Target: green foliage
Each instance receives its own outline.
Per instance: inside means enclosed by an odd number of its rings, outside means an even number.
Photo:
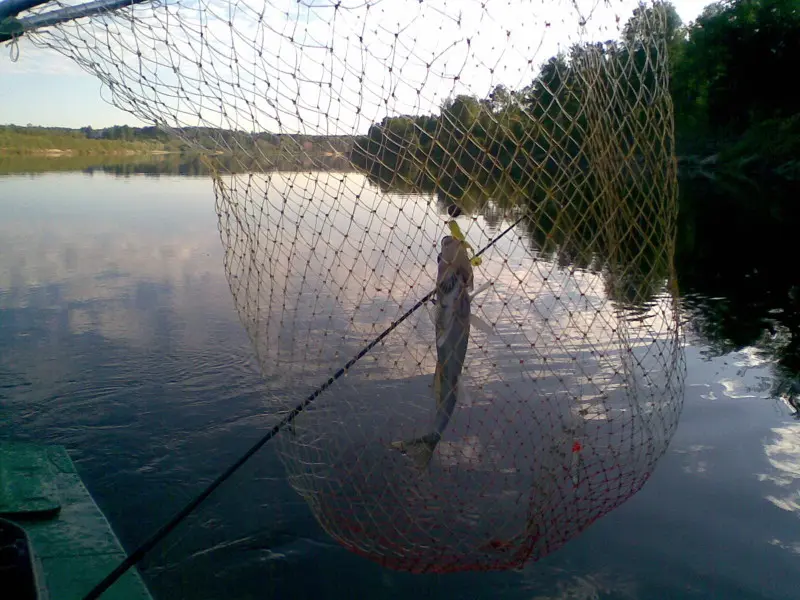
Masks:
[[[350,158],[355,166],[362,169],[385,190],[421,190],[436,193],[443,206],[457,206],[461,211],[524,210],[533,216],[525,221],[529,239],[539,252],[580,267],[605,268],[611,297],[625,304],[642,302],[659,291],[670,268],[658,248],[639,250],[664,233],[651,229],[663,226],[663,219],[641,217],[641,195],[610,192],[598,202],[604,174],[590,168],[591,156],[608,154],[603,139],[589,140],[591,130],[616,133],[615,144],[622,149],[614,160],[647,165],[648,149],[641,144],[641,128],[634,123],[649,123],[649,113],[664,108],[641,100],[635,95],[645,90],[653,99],[656,88],[652,51],[633,39],[628,43],[580,44],[544,63],[536,80],[519,91],[496,86],[485,100],[462,95],[446,101],[438,115],[387,117],[372,126],[367,135],[356,139]],[[621,213],[640,215],[640,226],[632,229],[627,222],[609,226],[610,215]],[[636,256],[637,264],[615,262],[613,248],[619,256]],[[616,186],[623,185],[632,171],[612,175]],[[595,94],[594,109],[586,110],[587,94]],[[612,85],[623,78],[634,83],[624,88]]]
[[[669,1],[637,8],[623,28],[621,41],[575,46],[545,62],[535,80],[519,91],[497,85],[484,100],[463,95],[446,101],[438,115],[386,117],[353,143],[352,162],[387,187],[401,185],[442,192],[454,204],[479,191],[488,197],[503,189],[507,195],[520,195],[536,203],[553,202],[552,192],[573,174],[590,170],[580,150],[585,144],[590,116],[581,109],[587,93],[603,94],[602,77],[587,87],[583,71],[603,60],[605,76],[631,81],[627,94],[646,93],[655,87],[654,49],[641,43],[654,27],[664,28],[667,39],[670,90],[674,109],[678,153],[719,153],[718,168],[751,169],[753,175],[772,170],[784,176],[797,176],[799,106],[787,83],[800,69],[800,0],[726,0],[708,5],[696,21],[685,26]],[[617,139],[631,152],[638,151],[630,123],[648,118],[648,109],[615,93],[607,93],[603,119],[622,124]],[[627,114],[633,105],[640,114]]]
[[[724,0],[707,6],[695,22],[689,25],[673,66],[672,87],[678,131],[682,138],[700,134],[723,140],[735,139],[763,121],[790,117],[798,112],[798,104],[788,82],[800,69],[800,0]]]
[[[9,155],[70,153],[76,155],[115,154],[132,154],[177,149],[174,144],[170,144],[169,137],[154,128],[132,128],[125,126],[97,130],[87,127],[77,130],[73,129],[7,125],[0,127],[0,154]]]
[[[695,22],[684,25],[670,2],[659,3],[661,12],[641,5],[624,26],[621,40],[576,46],[544,62],[536,79],[519,91],[497,86],[484,100],[463,95],[446,101],[438,115],[387,117],[354,143],[351,161],[385,189],[414,189],[435,192],[444,205],[457,205],[463,210],[493,209],[494,205],[515,205],[532,213],[530,239],[541,253],[553,252],[557,260],[588,268],[606,260],[612,247],[621,255],[637,256],[638,265],[626,265],[626,278],[608,277],[609,291],[618,301],[641,300],[656,293],[670,265],[661,264],[658,251],[647,251],[647,242],[663,224],[656,215],[630,208],[639,225],[616,239],[605,238],[604,201],[598,201],[597,163],[602,161],[603,143],[592,150],[591,132],[603,128],[603,124],[618,123],[615,142],[630,163],[642,162],[641,127],[653,114],[647,103],[620,96],[620,90],[646,98],[656,88],[655,49],[643,43],[642,30],[664,26],[667,37],[670,93],[674,109],[678,152],[720,153],[707,165],[763,177],[800,178],[800,108],[786,82],[800,70],[800,0],[727,0],[709,5]],[[608,202],[620,202],[623,189],[634,188],[618,177]],[[641,200],[631,193],[622,202],[621,211]],[[797,210],[775,204],[769,210],[783,214]],[[630,81],[628,88],[613,87],[613,81]],[[595,94],[595,107],[587,102],[587,94]]]
[[[651,9],[636,11],[626,29],[624,41],[577,45],[545,62],[535,80],[521,90],[511,90],[503,86],[496,86],[485,100],[463,95],[445,101],[439,115],[387,117],[372,126],[367,135],[356,139],[351,156],[353,163],[387,186],[401,184],[442,191],[454,204],[473,192],[521,195],[536,203],[553,203],[553,189],[574,198],[567,188],[577,179],[592,179],[583,149],[589,126],[583,102],[591,87],[602,88],[602,83],[587,84],[597,72],[602,77],[623,77],[631,82],[623,99],[618,91],[594,90],[599,93],[606,92],[609,99],[605,107],[620,122],[631,121],[630,106],[641,104],[635,96],[637,89],[654,89],[653,58],[633,32],[638,30],[637,19],[656,27],[657,19]],[[670,39],[677,45],[680,40],[680,21],[671,6],[666,6]],[[624,128],[619,133],[634,156],[642,150],[636,147],[633,131]],[[646,107],[632,117],[641,121],[646,118]]]
[[[720,158],[723,164],[728,165],[739,171],[744,170],[749,173],[755,173],[765,177],[777,175],[789,180],[800,181],[800,112],[790,117],[781,119],[772,119],[757,123],[750,127],[740,139],[721,151]]]

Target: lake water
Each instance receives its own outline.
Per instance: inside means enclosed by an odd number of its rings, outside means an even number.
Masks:
[[[753,227],[753,218],[713,213],[692,216],[695,244],[683,243],[679,265],[687,318],[685,401],[671,445],[643,489],[561,548],[539,561],[510,572],[415,575],[385,569],[343,548],[318,526],[307,503],[289,485],[275,445],[268,445],[147,558],[141,569],[155,598],[614,598],[722,598],[771,599],[796,598],[800,556],[800,422],[779,398],[798,375],[798,277],[776,265],[782,252],[791,250],[791,238],[778,230],[743,249],[737,228]],[[262,377],[226,276],[212,187],[208,178],[68,172],[0,177],[0,437],[66,445],[84,480],[126,547],[131,550],[263,434],[275,419],[272,395],[290,392],[289,383]],[[296,382],[298,390],[317,384],[324,371],[308,368]]]

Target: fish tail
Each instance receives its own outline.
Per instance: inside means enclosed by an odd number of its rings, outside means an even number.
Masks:
[[[391,446],[395,449],[399,450],[402,454],[409,456],[420,471],[426,469],[429,465],[440,438],[435,434],[429,434],[421,437],[406,441],[400,441],[392,442]]]
[[[440,434],[433,432],[410,440],[392,442],[390,446],[412,459],[417,468],[421,470],[425,470],[431,462],[434,452],[441,438]],[[433,384],[435,397],[437,400],[437,410],[439,409],[441,395],[443,371],[440,363],[437,362],[435,371]]]

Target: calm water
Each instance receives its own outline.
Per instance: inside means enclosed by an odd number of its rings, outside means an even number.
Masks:
[[[156,598],[410,598],[796,598],[800,555],[800,423],[777,397],[798,375],[797,348],[800,338],[796,307],[800,281],[777,265],[777,257],[791,249],[791,237],[778,232],[743,249],[739,232],[753,226],[753,216],[712,213],[690,217],[694,238],[682,241],[681,274],[689,320],[685,403],[675,436],[649,482],[639,493],[551,556],[511,573],[412,576],[388,571],[341,548],[316,524],[307,505],[289,486],[274,447],[265,448],[147,560],[142,570]],[[5,176],[0,185],[0,436],[63,444],[69,449],[82,476],[127,548],[134,547],[262,434],[272,419],[251,344],[238,317],[225,273],[211,185],[207,178],[56,174]]]

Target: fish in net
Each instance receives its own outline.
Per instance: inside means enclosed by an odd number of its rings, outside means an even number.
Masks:
[[[667,42],[676,25],[674,12],[661,2],[439,0],[167,0],[115,3],[78,15],[76,5],[51,1],[16,15],[14,27],[35,44],[61,52],[104,82],[112,104],[180,138],[212,171],[225,268],[235,304],[267,382],[264,410],[280,418],[305,397],[313,398],[275,442],[289,479],[324,529],[343,546],[388,567],[415,572],[507,569],[546,556],[641,489],[672,438],[682,406],[684,363],[673,257],[677,209],[672,105],[669,94]]]

